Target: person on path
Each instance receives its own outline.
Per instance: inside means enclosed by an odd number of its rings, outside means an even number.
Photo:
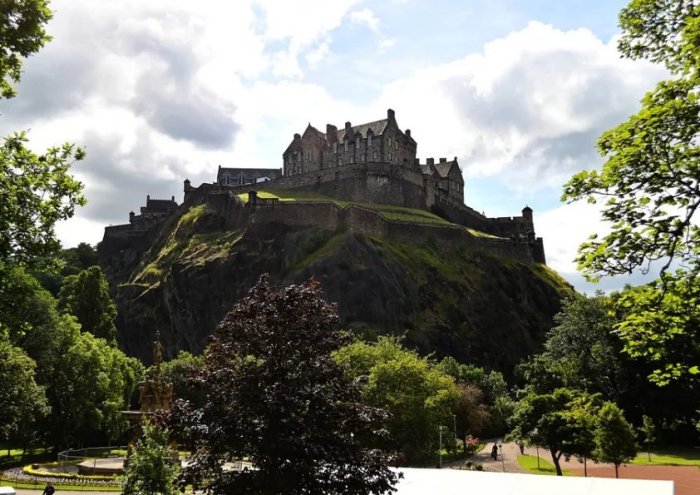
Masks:
[[[498,447],[496,443],[495,442],[492,448],[491,455],[491,456],[494,461],[497,460],[498,452]]]
[[[52,495],[55,493],[55,489],[51,483],[52,482],[48,482],[44,490],[42,495]]]

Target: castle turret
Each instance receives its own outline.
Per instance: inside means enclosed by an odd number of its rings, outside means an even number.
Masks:
[[[525,221],[532,223],[533,221],[533,211],[529,206],[525,206],[522,211],[522,216]]]
[[[191,183],[189,179],[185,179],[184,182],[184,193],[183,202],[187,200],[193,190]],[[220,165],[219,168],[220,170]]]

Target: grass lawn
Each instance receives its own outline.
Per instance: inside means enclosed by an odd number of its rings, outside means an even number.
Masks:
[[[635,465],[661,465],[684,466],[700,466],[700,448],[681,447],[669,448],[653,450],[651,453],[651,461],[649,461],[649,457],[646,451],[639,452],[637,456],[631,463]]]
[[[517,460],[519,466],[529,472],[534,474],[549,475],[556,475],[556,469],[552,463],[540,457],[539,464],[540,468],[538,469],[538,465],[537,456],[525,455],[518,455]],[[567,470],[563,469],[562,471],[565,476],[570,474]]]

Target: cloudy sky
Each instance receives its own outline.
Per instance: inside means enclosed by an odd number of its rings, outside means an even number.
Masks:
[[[146,197],[182,199],[182,181],[187,177],[195,184],[214,181],[217,165],[281,168],[281,155],[295,132],[302,132],[308,122],[323,130],[328,122],[341,127],[346,120],[357,124],[384,118],[387,108],[394,108],[400,128],[411,128],[420,157],[458,157],[466,179],[465,203],[490,216],[517,215],[526,204],[534,209],[537,234],[544,237],[548,262],[578,288],[591,292],[572,263],[578,244],[594,231],[603,232],[595,211],[588,205],[560,203],[561,186],[574,172],[602,164],[593,146],[598,135],[638,110],[640,97],[665,75],[662,67],[620,59],[615,49],[618,10],[628,2],[619,0],[392,0],[238,0],[234,1],[126,0],[52,0],[55,17],[47,27],[54,40],[26,62],[17,98],[0,102],[0,133],[27,128],[36,151],[70,140],[85,147],[89,157],[73,169],[84,183],[89,204],[57,229],[65,246],[100,241],[105,225],[126,223],[129,211],[139,209]],[[621,286],[622,280],[603,281],[602,289]]]

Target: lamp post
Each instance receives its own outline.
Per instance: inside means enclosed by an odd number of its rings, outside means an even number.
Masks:
[[[439,426],[439,468],[442,469],[442,426]]]
[[[505,466],[504,462],[503,453],[502,446],[503,448],[502,441],[499,441],[498,446],[500,452],[502,463],[502,469],[504,473],[505,471]]]

